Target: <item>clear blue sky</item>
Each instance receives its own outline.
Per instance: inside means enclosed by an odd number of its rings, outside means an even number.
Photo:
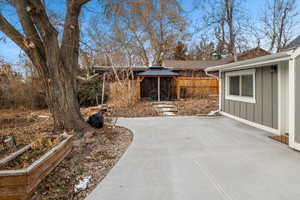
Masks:
[[[0,56],[10,62],[18,62],[18,57],[20,50],[13,42],[6,38],[6,43],[0,42]],[[264,5],[267,0],[242,0],[244,8],[252,19],[257,19],[259,15],[263,12]],[[201,15],[201,10],[192,10],[199,0],[179,0],[182,6],[187,13],[188,23],[197,23],[197,17]],[[65,0],[48,0],[48,4],[51,8],[59,11],[64,12],[65,8]],[[3,11],[5,16],[9,16],[9,20],[16,21],[15,13],[11,10],[6,9]],[[94,0],[86,6],[90,7],[88,8],[96,9],[98,5],[97,5],[95,0]],[[91,15],[92,15],[90,11],[84,10],[84,15],[87,19]],[[4,35],[0,31],[0,37]],[[300,13],[300,7],[298,4],[299,11]],[[4,9],[1,6],[0,9]],[[300,22],[300,16],[299,19]],[[300,30],[299,33],[300,35]]]

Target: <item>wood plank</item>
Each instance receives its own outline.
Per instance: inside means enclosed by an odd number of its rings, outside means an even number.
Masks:
[[[210,77],[180,77],[176,78],[176,88],[188,88],[194,96],[208,95],[215,94],[217,95],[219,91],[219,83],[217,79]]]
[[[38,175],[40,176],[35,176],[30,179],[30,178],[29,179],[30,181],[27,187],[27,192],[31,192],[43,179],[44,178],[50,173],[51,173],[54,168],[64,159],[66,155],[68,155],[71,150],[70,148],[65,151],[63,151],[61,156],[56,158],[57,159],[48,166],[50,167],[44,168],[44,170]],[[31,177],[32,176],[28,176],[30,177]]]
[[[12,160],[18,156],[22,154],[26,151],[31,148],[31,144],[27,145],[19,150],[15,152],[0,160],[0,165],[3,165],[8,162]]]
[[[65,157],[71,150],[72,148],[72,143],[70,142],[71,143],[67,144],[62,148],[46,160],[36,167],[31,171],[30,172],[28,178],[28,182],[27,191],[29,192],[38,185],[38,183],[54,169]]]
[[[20,175],[16,176],[0,176],[0,187],[4,186],[15,185],[15,186],[20,185],[25,185],[27,181],[26,175]]]
[[[32,191],[42,180],[46,176],[64,159],[66,155],[68,155],[72,148],[73,143],[72,138],[68,138],[67,140],[61,141],[66,143],[61,143],[61,146],[56,149],[54,148],[52,154],[49,155],[45,154],[45,156],[41,161],[36,161],[37,165],[33,164],[30,166],[36,166],[27,168],[26,169],[30,169],[27,174],[19,175],[20,176],[15,175],[7,176],[0,176],[0,200],[5,200],[9,199],[22,200],[28,196]]]

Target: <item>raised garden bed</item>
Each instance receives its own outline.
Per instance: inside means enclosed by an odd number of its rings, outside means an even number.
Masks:
[[[24,200],[28,198],[35,187],[40,183],[42,179],[50,173],[65,157],[72,149],[72,136],[68,135],[64,135],[61,141],[51,149],[48,151],[27,167],[20,169],[14,169],[14,167],[11,169],[4,167],[4,170],[0,170],[0,200]],[[1,163],[3,169],[3,165],[7,165],[8,163],[12,162],[16,159],[22,154],[31,149],[27,148],[25,151],[15,156],[16,152],[0,160],[3,162]]]
[[[35,121],[36,123],[36,120],[32,118],[22,117],[15,117],[13,118],[1,118],[0,121],[0,128],[13,128],[17,125],[18,127],[27,126],[28,126],[34,123]]]

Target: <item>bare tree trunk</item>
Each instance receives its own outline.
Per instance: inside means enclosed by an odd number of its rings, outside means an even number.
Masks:
[[[58,73],[54,73],[50,79],[51,81],[47,83],[46,88],[47,102],[49,109],[53,116],[54,120],[54,129],[57,130],[63,129],[67,130],[84,131],[90,129],[89,125],[85,123],[81,115],[77,95],[75,79],[66,72],[63,67],[58,66],[54,68],[60,69]]]
[[[228,24],[229,37],[228,52],[229,53],[232,55],[236,54],[235,53],[234,51],[235,45],[235,37],[233,21],[233,10],[235,2],[234,0],[225,0],[226,18],[226,20]]]

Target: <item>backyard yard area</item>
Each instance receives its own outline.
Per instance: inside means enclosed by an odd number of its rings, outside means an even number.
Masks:
[[[40,199],[46,200],[53,199],[84,199],[94,188],[108,173],[112,167],[116,164],[131,142],[133,137],[130,130],[119,126],[114,127],[106,120],[104,128],[91,133],[81,134],[77,132],[70,132],[69,134],[73,135],[73,149],[53,171],[47,176],[42,181],[33,192],[31,199],[35,200]],[[49,151],[57,146],[61,140],[56,138],[56,136],[53,132],[53,120],[48,110],[33,110],[21,109],[2,109],[0,116],[0,147],[1,152],[0,161],[20,150],[30,145],[30,148],[6,164],[0,164],[0,170],[19,170],[29,167]],[[137,101],[132,106],[119,107],[109,104],[107,105],[109,112],[104,115],[106,119],[123,120],[119,117],[125,117],[129,118],[138,117],[154,117],[160,115],[153,107],[152,102],[142,101]],[[214,99],[195,99],[175,101],[171,102],[178,108],[178,115],[189,115],[206,114],[216,108],[217,101],[215,97]],[[81,111],[85,119],[96,111],[94,106],[90,108],[82,108]],[[82,188],[75,189],[86,179],[88,184]]]
[[[299,0],[211,0],[207,1],[153,0],[29,0],[9,1],[0,0],[0,200],[299,200],[300,194],[300,103],[300,37],[299,33],[300,23]]]

